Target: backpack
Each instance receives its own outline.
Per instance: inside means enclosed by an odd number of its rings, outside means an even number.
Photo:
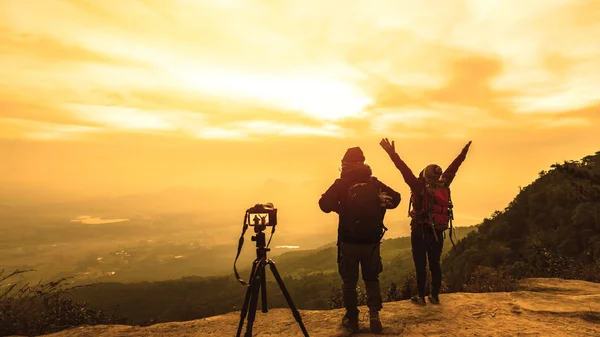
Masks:
[[[373,178],[368,180],[369,181],[356,183],[350,186],[348,190],[347,215],[348,216],[347,229],[351,236],[358,239],[372,240],[381,239],[387,229],[383,224],[382,220],[385,208],[385,205],[380,197],[381,190]]]
[[[434,230],[443,231],[450,229],[450,237],[452,241],[453,225],[452,226],[453,215],[453,206],[450,189],[445,183],[440,181],[440,182],[433,184],[427,184],[422,195],[421,203],[422,209],[420,212],[414,209],[411,210],[411,206],[414,201],[415,196],[413,194],[409,203],[409,216],[421,222],[430,225]],[[434,233],[437,239],[437,234]]]

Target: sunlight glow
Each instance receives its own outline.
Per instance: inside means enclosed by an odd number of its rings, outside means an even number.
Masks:
[[[163,116],[150,112],[132,108],[108,106],[80,105],[67,105],[67,107],[72,108],[83,120],[90,121],[113,127],[127,129],[156,130],[170,130],[175,127]]]
[[[371,99],[349,84],[330,79],[315,77],[290,77],[281,75],[275,76],[234,73],[211,67],[207,69],[189,69],[172,71],[175,80],[186,84],[189,89],[194,89],[205,94],[210,94],[239,99],[248,99],[282,109],[302,112],[319,119],[326,120],[335,120],[347,117],[358,117],[363,116],[363,108],[372,103]]]
[[[450,1],[436,4],[415,0],[396,2],[377,0],[340,6],[344,2],[317,3],[302,1],[275,3],[251,0],[203,1],[184,0],[105,2],[4,0],[0,16],[1,73],[0,117],[52,123],[46,126],[24,125],[0,120],[0,139],[100,141],[106,135],[85,137],[90,132],[143,134],[162,137],[223,140],[267,140],[276,137],[378,137],[381,132],[401,132],[399,136],[421,138],[428,133],[434,137],[457,137],[493,130],[520,129],[542,125],[564,126],[569,131],[574,125],[590,127],[596,122],[594,106],[600,102],[596,77],[600,68],[600,45],[593,39],[599,32],[597,1],[531,0],[527,7],[516,1],[482,0]],[[571,119],[545,121],[542,114],[560,114]]]
[[[584,118],[572,117],[574,118],[565,118],[549,120],[544,120],[540,121],[541,124],[539,128],[546,129],[551,129],[569,127],[585,127],[591,125],[590,121]]]
[[[600,103],[600,94],[597,88],[569,88],[549,95],[533,97],[525,97],[514,100],[517,105],[514,113],[561,113],[567,111],[585,107],[593,104]]]
[[[251,134],[269,134],[292,135],[323,135],[332,136],[341,135],[341,128],[335,125],[329,124],[320,128],[302,125],[298,125],[282,123],[277,123],[265,120],[257,120],[251,121],[234,123],[233,125]]]
[[[85,224],[103,224],[116,223],[129,221],[129,219],[105,219],[103,218],[84,215],[83,215],[75,218],[76,219],[71,220],[71,222],[77,222]]]

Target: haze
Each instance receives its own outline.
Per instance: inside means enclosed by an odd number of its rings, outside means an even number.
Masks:
[[[455,225],[474,225],[497,209],[501,209],[542,170],[559,161],[581,158],[598,150],[600,118],[600,43],[600,2],[596,1],[460,1],[186,1],[182,0],[112,1],[64,1],[3,0],[0,15],[0,204],[5,247],[21,247],[25,242],[50,244],[76,238],[97,242],[104,230],[74,234],[83,225],[107,225],[115,233],[104,241],[150,239],[171,235],[185,241],[193,234],[208,241],[234,247],[245,209],[258,202],[272,201],[281,213],[276,245],[310,247],[335,241],[336,217],[319,212],[316,200],[339,175],[340,160],[347,147],[360,146],[378,178],[401,193],[404,202],[387,216],[390,237],[407,234],[406,210],[409,191],[395,167],[377,143],[383,136],[396,140],[397,151],[415,172],[432,162],[446,167],[469,139],[474,143],[454,183]],[[41,226],[66,231],[51,240]],[[157,215],[180,214],[180,219],[159,222]],[[127,221],[75,221],[80,216]]]

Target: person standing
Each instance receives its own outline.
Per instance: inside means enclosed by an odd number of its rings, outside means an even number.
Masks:
[[[338,232],[338,270],[343,282],[343,300],[346,311],[346,315],[342,318],[342,324],[354,333],[359,331],[358,317],[359,313],[356,287],[358,282],[360,265],[367,294],[367,304],[370,314],[370,332],[379,333],[383,329],[379,316],[379,312],[382,308],[382,301],[379,280],[379,275],[383,269],[380,253],[380,243],[386,229],[383,223],[386,210],[396,208],[400,202],[401,198],[400,194],[372,176],[372,170],[365,162],[365,158],[362,151],[359,147],[348,148],[342,159],[342,165],[341,174],[320,198],[319,203],[320,209],[326,213],[334,212],[339,215]]]
[[[443,246],[444,232],[449,226],[452,216],[451,211],[452,207],[449,188],[460,166],[465,159],[472,141],[469,141],[455,160],[443,171],[441,167],[435,164],[428,165],[420,173],[418,179],[407,165],[396,152],[394,140],[390,143],[386,137],[380,143],[402,175],[404,180],[411,190],[411,204],[415,208],[411,211],[409,206],[409,214],[412,218],[411,223],[411,239],[412,253],[415,266],[418,291],[418,295],[411,298],[412,302],[421,305],[425,305],[426,265],[428,261],[432,279],[432,288],[431,295],[427,297],[432,304],[439,304],[439,294],[441,286],[442,276],[440,262]]]

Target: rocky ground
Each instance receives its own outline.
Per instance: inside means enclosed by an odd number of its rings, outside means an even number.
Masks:
[[[579,281],[552,279],[529,279],[521,282],[519,291],[508,293],[465,293],[443,294],[439,297],[442,303],[439,307],[429,304],[425,307],[417,306],[407,301],[385,303],[381,316],[384,327],[383,335],[392,336],[580,336],[600,336],[600,284]],[[240,316],[239,311],[228,314],[191,321],[166,323],[146,327],[130,326],[84,326],[48,335],[54,337],[77,336],[117,337],[157,336],[176,337],[185,336],[235,336]],[[303,336],[289,309],[272,309],[267,313],[257,312],[253,336]],[[310,311],[301,311],[301,316],[310,336],[345,336],[350,335],[340,324],[343,310]],[[361,332],[356,336],[369,335],[367,308],[361,306]]]

